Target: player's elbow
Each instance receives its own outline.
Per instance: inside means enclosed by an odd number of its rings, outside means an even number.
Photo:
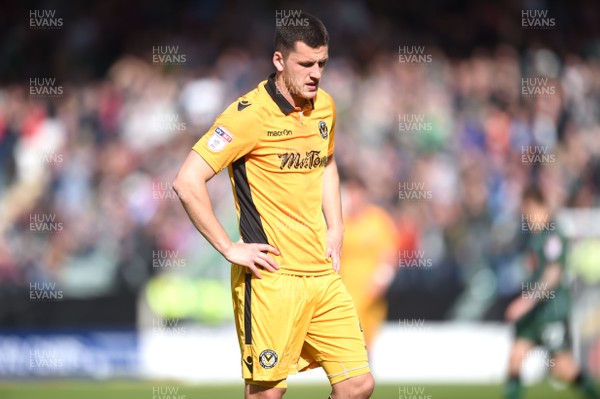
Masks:
[[[189,197],[191,185],[188,178],[187,179],[179,173],[172,184],[172,189],[183,203]]]

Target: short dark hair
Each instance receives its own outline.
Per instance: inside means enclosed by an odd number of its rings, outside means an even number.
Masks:
[[[274,39],[274,46],[276,51],[280,51],[285,57],[294,49],[296,42],[300,41],[312,48],[317,48],[328,44],[329,40],[329,35],[324,25],[320,19],[313,15],[302,11],[300,14],[283,19],[276,29]]]
[[[536,185],[532,185],[527,187],[523,192],[522,197],[522,201],[524,202],[529,200],[541,205],[546,205],[546,199],[544,194],[540,187]]]

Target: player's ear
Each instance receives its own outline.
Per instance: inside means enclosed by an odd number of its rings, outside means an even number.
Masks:
[[[273,63],[275,67],[278,72],[282,72],[284,68],[284,59],[283,54],[279,51],[275,51],[273,57]]]

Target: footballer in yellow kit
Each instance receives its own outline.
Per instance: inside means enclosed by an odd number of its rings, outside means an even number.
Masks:
[[[287,376],[291,373],[323,366],[332,386],[331,398],[369,398],[374,386],[370,373],[364,339],[354,304],[338,273],[343,233],[337,168],[333,157],[336,116],[334,103],[330,95],[318,87],[328,54],[328,35],[321,21],[309,14],[303,13],[308,23],[301,27],[277,27],[273,62],[277,71],[227,108],[194,147],[181,169],[173,185],[193,223],[208,241],[232,263],[231,281],[235,319],[241,352],[242,375],[246,383],[246,397],[281,397],[285,391]],[[209,179],[224,168],[228,168],[238,216],[241,241],[232,243],[212,211],[205,184]]]

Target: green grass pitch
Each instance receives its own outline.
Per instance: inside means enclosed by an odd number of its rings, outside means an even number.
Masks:
[[[96,382],[83,380],[79,381],[63,380],[36,381],[0,381],[0,399],[7,399],[238,399],[243,398],[242,385],[187,385],[175,382],[127,381],[116,381]],[[502,399],[502,390],[500,386],[488,385],[431,385],[398,383],[400,384],[378,384],[373,399]],[[582,397],[572,389],[557,390],[546,384],[541,384],[526,389],[525,399],[576,399]],[[291,384],[284,398],[289,399],[327,399],[329,392],[328,385],[315,385]],[[166,394],[155,395],[152,389],[159,387],[177,387],[176,394],[170,397]]]

